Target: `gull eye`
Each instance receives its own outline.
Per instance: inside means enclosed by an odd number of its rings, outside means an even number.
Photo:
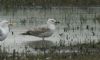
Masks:
[[[53,22],[54,22],[54,20],[50,20]]]

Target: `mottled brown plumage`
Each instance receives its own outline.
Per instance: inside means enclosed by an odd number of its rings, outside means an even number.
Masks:
[[[44,37],[49,37],[54,33],[56,20],[52,19],[49,19],[47,22],[47,24],[42,26],[36,27],[33,28],[29,30],[24,33],[21,34],[23,35],[29,35],[39,37],[46,38]]]

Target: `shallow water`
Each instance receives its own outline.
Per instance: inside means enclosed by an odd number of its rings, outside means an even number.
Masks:
[[[0,20],[5,19],[6,19],[13,22],[13,23],[17,23],[11,28],[12,29],[10,30],[14,32],[14,35],[11,34],[11,32],[9,34],[7,38],[7,39],[2,42],[1,41],[2,46],[4,46],[10,48],[10,50],[15,49],[19,50],[23,50],[25,44],[22,43],[29,41],[34,41],[41,40],[41,38],[33,36],[23,36],[19,34],[21,33],[28,30],[29,29],[35,26],[41,25],[46,23],[47,19],[49,18],[53,18],[61,22],[58,26],[57,24],[57,28],[55,32],[51,37],[45,39],[51,41],[55,43],[55,42],[59,42],[61,40],[59,39],[64,40],[65,40],[66,45],[68,45],[68,43],[76,44],[76,43],[80,42],[84,43],[82,42],[90,42],[90,40],[95,40],[96,43],[100,38],[99,36],[100,34],[100,26],[99,22],[94,19],[99,16],[100,12],[100,7],[91,7],[84,9],[85,8],[74,7],[73,8],[71,7],[62,8],[54,7],[51,9],[47,9],[45,10],[40,8],[34,9],[30,9],[22,10],[24,9],[19,9],[14,12],[11,11],[13,10],[8,11],[8,12],[1,10],[0,13]],[[63,28],[66,27],[67,30],[68,31],[64,33]],[[22,24],[21,22],[22,20],[26,20],[25,24]],[[88,24],[89,28],[87,31],[86,27]],[[85,20],[82,23],[82,25],[80,22],[81,20]],[[63,35],[61,36],[58,35],[61,33],[63,33]],[[93,27],[93,31],[89,30],[92,28],[90,27]],[[94,31],[95,35],[93,35],[93,33]],[[80,27],[78,30],[77,27]]]

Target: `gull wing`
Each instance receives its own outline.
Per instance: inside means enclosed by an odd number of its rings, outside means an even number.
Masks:
[[[28,35],[32,35],[37,36],[41,34],[49,31],[50,29],[47,27],[41,26],[43,27],[36,27],[26,32]]]

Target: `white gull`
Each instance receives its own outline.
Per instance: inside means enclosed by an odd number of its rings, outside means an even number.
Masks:
[[[9,32],[9,25],[8,21],[4,20],[0,22],[0,41],[2,41],[6,39]]]

